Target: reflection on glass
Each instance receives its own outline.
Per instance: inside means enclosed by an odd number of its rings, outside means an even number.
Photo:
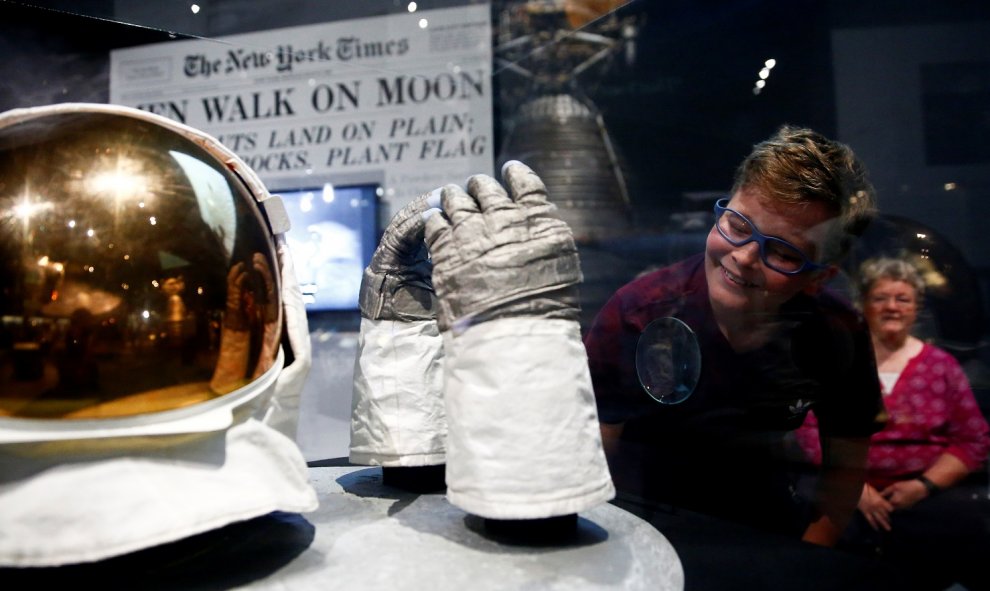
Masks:
[[[675,404],[685,401],[693,392],[698,382],[702,361],[697,337],[690,327],[677,318],[665,317],[653,321],[643,331],[638,341],[636,353],[636,368],[639,380],[643,388],[653,399],[662,404]]]

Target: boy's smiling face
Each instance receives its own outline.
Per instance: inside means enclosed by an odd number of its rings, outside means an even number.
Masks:
[[[748,323],[762,316],[772,316],[778,312],[781,305],[802,291],[813,291],[836,272],[834,267],[792,275],[786,275],[767,267],[761,259],[759,244],[755,241],[739,246],[732,245],[713,226],[706,240],[705,270],[711,304],[720,326],[727,321],[733,324]],[[818,262],[823,251],[828,230],[836,218],[824,203],[814,202],[795,204],[780,203],[769,199],[757,188],[744,187],[733,195],[727,206],[745,216],[763,234],[782,239],[796,246],[810,259]]]

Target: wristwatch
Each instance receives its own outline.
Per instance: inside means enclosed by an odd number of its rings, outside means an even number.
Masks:
[[[927,491],[930,496],[935,494],[941,490],[941,488],[928,478],[922,474],[915,479],[919,481],[925,486]]]

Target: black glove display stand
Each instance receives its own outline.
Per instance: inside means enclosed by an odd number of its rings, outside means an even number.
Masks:
[[[578,531],[578,514],[570,514],[539,519],[510,520],[488,519],[484,520],[485,531],[495,539],[506,544],[536,544],[541,545],[559,543],[564,543],[575,538]]]
[[[446,487],[445,480],[445,464],[440,465],[407,467],[382,467],[382,476],[384,485],[401,489],[411,492],[424,494],[429,493],[443,493]]]

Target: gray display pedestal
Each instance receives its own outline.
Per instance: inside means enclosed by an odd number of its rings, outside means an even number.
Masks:
[[[684,573],[680,559],[667,539],[653,526],[613,504],[602,504],[577,516],[576,530],[552,543],[538,530],[515,531],[512,538],[499,537],[486,527],[485,520],[452,506],[443,494],[419,494],[383,485],[380,467],[310,467],[311,480],[319,496],[319,509],[304,515],[276,512],[169,543],[97,562],[42,568],[0,568],[3,589],[75,588],[222,591],[240,589],[275,591],[324,591],[332,589],[371,591],[475,591],[516,589],[578,591],[603,589],[681,591],[684,587]]]
[[[682,566],[672,546],[656,529],[628,512],[606,503],[578,515],[577,531],[570,541],[554,545],[528,544],[524,539],[511,544],[496,540],[485,531],[484,521],[451,505],[442,494],[415,494],[384,486],[380,468],[331,467],[310,469],[320,500],[320,509],[304,517],[316,527],[312,545],[275,573],[246,585],[251,589],[307,589],[418,590],[555,589],[564,590],[619,589],[682,590],[685,583]]]

